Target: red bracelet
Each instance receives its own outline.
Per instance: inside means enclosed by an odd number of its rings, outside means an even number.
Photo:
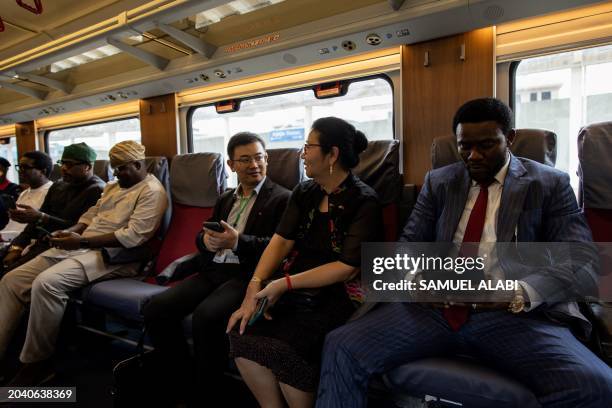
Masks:
[[[290,277],[290,275],[286,273],[285,276],[286,281],[288,290],[293,290],[292,285]]]

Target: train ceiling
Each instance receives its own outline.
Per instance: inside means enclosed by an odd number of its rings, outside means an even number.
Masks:
[[[518,17],[595,2],[574,0],[515,0],[511,9],[502,7],[505,1],[475,0],[142,0],[1,0],[0,51],[0,125],[127,99],[134,99],[194,86],[203,86],[203,82],[225,80],[256,73],[254,69],[240,68],[226,69],[225,64],[293,48],[296,52],[280,54],[284,65],[293,66],[331,57],[324,54],[360,52],[381,46],[414,42],[463,31]],[[339,46],[321,47],[321,41],[337,37]],[[273,63],[263,68],[259,62],[259,71],[284,68]],[[145,88],[136,86],[147,81],[156,85]],[[313,47],[300,51],[295,47],[309,45]],[[372,31],[377,27],[384,27],[384,31]],[[350,33],[361,37],[348,38]]]

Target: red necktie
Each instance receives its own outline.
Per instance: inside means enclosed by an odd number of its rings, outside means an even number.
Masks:
[[[463,238],[462,244],[459,253],[460,256],[467,257],[473,257],[477,256],[478,248],[481,238],[485,222],[488,197],[488,188],[489,184],[480,184],[480,191],[473,208],[472,208]],[[458,331],[461,327],[468,319],[469,311],[468,307],[464,306],[452,306],[442,310],[442,314],[449,324],[453,331]]]

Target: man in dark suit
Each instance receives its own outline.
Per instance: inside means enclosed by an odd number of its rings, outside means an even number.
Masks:
[[[215,393],[221,394],[220,381],[224,370],[227,366],[228,342],[225,332],[225,325],[230,316],[240,305],[250,278],[262,253],[274,233],[291,193],[266,177],[267,159],[264,141],[254,133],[244,132],[232,136],[227,147],[229,167],[237,174],[239,186],[226,192],[217,200],[210,222],[219,222],[224,230],[220,232],[205,228],[195,238],[200,254],[186,265],[182,265],[180,269],[191,268],[199,273],[151,299],[144,309],[145,323],[155,347],[159,351],[165,377],[171,383],[165,394],[181,395],[179,389],[189,393],[189,385],[193,380],[188,347],[183,334],[182,322],[185,317],[193,312],[193,335],[197,375],[197,393],[199,399],[211,399]]]
[[[545,270],[527,272],[518,278],[519,286],[509,294],[505,302],[451,305],[440,303],[386,303],[328,335],[324,351],[317,407],[365,406],[369,378],[401,364],[427,357],[446,354],[449,350],[465,350],[491,363],[530,388],[543,407],[604,407],[612,401],[612,371],[573,336],[568,326],[573,322],[589,323],[580,313],[569,292],[582,295],[596,291],[596,270],[562,262]],[[459,151],[463,161],[428,172],[414,209],[400,240],[407,242],[452,242],[459,246],[464,242],[481,243],[510,242],[557,242],[580,243],[590,248],[591,233],[577,204],[567,174],[530,160],[514,157],[508,149],[515,135],[511,128],[512,114],[509,108],[499,100],[487,98],[468,102],[457,111],[453,125]],[[515,279],[516,273],[500,255],[495,268],[503,277]],[[595,255],[587,250],[581,256],[592,262]]]

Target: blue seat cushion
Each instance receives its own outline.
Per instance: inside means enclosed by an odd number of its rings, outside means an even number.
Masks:
[[[534,394],[520,383],[476,361],[457,357],[451,358],[430,358],[420,360],[399,366],[385,374],[384,379],[387,384],[395,394],[420,397],[428,395],[459,403],[469,407],[507,407],[536,408],[540,406]]]
[[[149,301],[151,297],[168,289],[168,287],[151,284],[136,279],[128,278],[123,278],[103,281],[90,285],[83,290],[80,297],[85,305],[90,305],[98,307],[130,320],[139,322],[143,322],[143,307]]]

